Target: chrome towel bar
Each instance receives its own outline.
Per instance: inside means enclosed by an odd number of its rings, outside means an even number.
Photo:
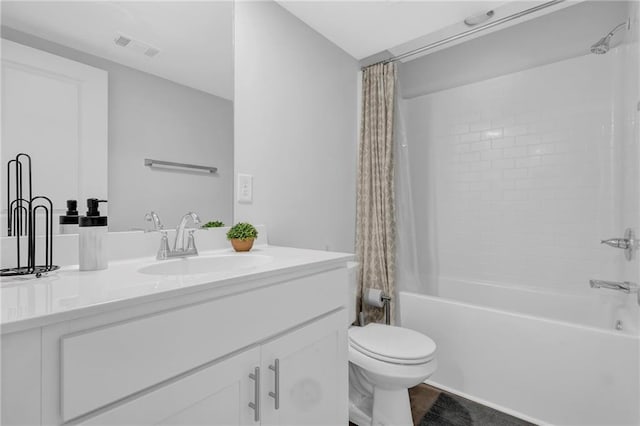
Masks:
[[[188,169],[200,171],[205,171],[212,174],[217,172],[217,167],[197,165],[191,164],[174,162],[157,160],[149,159],[144,159],[144,165],[150,167],[164,167],[169,168]]]

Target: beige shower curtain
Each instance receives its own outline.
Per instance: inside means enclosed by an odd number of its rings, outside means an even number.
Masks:
[[[394,207],[394,162],[393,157],[394,99],[396,68],[394,63],[372,65],[363,70],[362,99],[362,109],[358,169],[356,251],[359,264],[358,275],[360,299],[367,288],[381,289],[392,298],[391,305],[391,318],[393,323],[395,312],[395,230]],[[365,324],[372,321],[383,322],[383,309],[360,304],[365,316]]]

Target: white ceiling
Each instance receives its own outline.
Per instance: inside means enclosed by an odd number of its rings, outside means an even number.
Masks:
[[[229,1],[121,1],[3,1],[1,5],[3,25],[152,74],[168,79],[193,88],[228,99],[233,99],[233,42],[232,23],[233,3]],[[113,40],[118,32],[160,49],[160,54],[152,58],[115,45]]]
[[[278,0],[279,4],[351,55],[359,60],[418,38],[462,21],[468,16],[483,13],[506,2],[500,1],[410,1],[387,0],[383,1],[332,1],[310,0]]]

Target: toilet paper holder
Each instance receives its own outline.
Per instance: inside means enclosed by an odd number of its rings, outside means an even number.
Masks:
[[[385,321],[386,325],[390,325],[390,305],[391,297],[390,297],[383,293],[382,297],[383,303],[383,308],[385,317]]]
[[[378,289],[370,289],[365,289],[365,293],[363,299],[363,304],[368,304],[366,305],[382,308],[384,313],[385,319],[385,324],[390,325],[390,305],[391,297],[384,292]],[[360,315],[360,322],[361,326],[365,326],[364,314],[361,310]]]

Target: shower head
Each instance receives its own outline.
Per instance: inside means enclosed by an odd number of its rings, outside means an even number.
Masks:
[[[598,54],[604,54],[608,52],[610,48],[610,41],[611,37],[612,36],[608,35],[599,40],[598,42],[592,45],[590,49],[591,53]]]
[[[598,54],[606,54],[610,49],[610,43],[611,39],[616,32],[624,27],[628,26],[628,22],[624,22],[619,24],[604,37],[599,40],[599,41],[592,45],[590,49],[591,53]]]

